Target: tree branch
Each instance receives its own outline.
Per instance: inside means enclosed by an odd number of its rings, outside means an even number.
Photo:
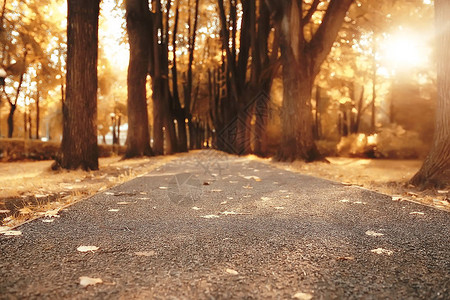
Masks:
[[[343,22],[347,12],[354,0],[331,0],[321,24],[309,43],[311,56],[310,58],[312,63],[311,68],[312,74],[318,74],[321,65],[329,53]]]
[[[320,0],[314,0],[310,8],[307,13],[303,18],[302,20],[302,24],[303,26],[308,23],[313,15],[317,10],[318,5],[320,4]]]

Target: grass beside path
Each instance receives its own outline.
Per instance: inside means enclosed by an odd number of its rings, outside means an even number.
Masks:
[[[134,159],[122,161],[120,157],[100,158],[100,171],[87,172],[79,171],[50,171],[52,161],[0,163],[0,219],[3,226],[13,227],[36,217],[43,215],[47,212],[56,210],[101,191],[149,172],[175,158],[190,154],[179,154],[169,156]],[[302,162],[286,163],[273,162],[269,159],[262,159],[250,155],[248,159],[254,159],[273,164],[277,167],[304,174],[359,186],[393,196],[393,201],[412,201],[450,211],[448,190],[444,191],[420,191],[405,184],[421,166],[421,162],[416,160],[382,160],[347,158],[329,158],[330,164],[319,162],[306,164]]]

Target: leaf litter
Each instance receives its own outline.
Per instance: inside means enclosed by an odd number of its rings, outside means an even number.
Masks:
[[[100,278],[93,278],[85,276],[81,276],[80,278],[79,276],[80,283],[79,281],[80,286],[85,287],[92,285],[101,284],[103,283],[103,280]]]
[[[300,300],[311,300],[313,297],[313,295],[308,293],[302,292],[298,292],[292,296],[292,298]]]
[[[82,252],[92,252],[92,253],[99,249],[99,247],[95,246],[79,246],[77,249],[77,251]]]
[[[236,270],[228,268],[227,267],[226,271],[228,274],[233,275],[238,275],[239,274]]]
[[[371,250],[372,253],[378,254],[380,255],[385,254],[390,256],[390,254],[391,256],[394,252],[391,250],[380,248],[375,249]]]
[[[369,230],[365,232],[366,235],[371,236],[377,237],[380,236],[384,236],[384,234],[383,233],[379,233],[371,230]]]

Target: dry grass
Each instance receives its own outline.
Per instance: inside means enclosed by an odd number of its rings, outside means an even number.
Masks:
[[[176,156],[155,157],[124,160],[118,157],[100,158],[100,170],[88,172],[80,171],[52,171],[50,167],[53,161],[0,163],[0,208],[2,221],[1,225],[13,227],[40,216],[51,210],[59,209],[111,187],[130,180],[138,176],[149,172],[174,158]]]
[[[297,161],[293,163],[287,163],[273,162],[277,167],[304,174],[358,186],[392,196],[395,201],[411,201],[445,210],[450,211],[449,194],[448,189],[444,190],[429,190],[421,191],[407,183],[423,164],[421,160],[398,160],[376,159],[342,158],[344,157],[328,157],[329,163],[320,162],[308,163]]]

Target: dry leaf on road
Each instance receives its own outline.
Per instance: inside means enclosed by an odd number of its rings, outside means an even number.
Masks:
[[[93,278],[85,276],[81,276],[80,278],[79,276],[80,282],[80,286],[85,287],[89,286],[90,285],[94,285],[103,283],[102,279],[98,278]]]
[[[312,295],[308,293],[301,292],[297,292],[296,294],[292,296],[292,298],[302,300],[309,300],[313,298],[313,295]]]
[[[22,235],[22,232],[20,231],[10,230],[2,233],[6,236],[15,236]]]
[[[383,233],[379,233],[374,231],[369,230],[365,232],[366,235],[378,237],[379,236],[384,236],[384,234]]]
[[[371,250],[372,253],[381,254],[391,255],[394,253],[392,252],[394,251],[381,248],[379,248]]]
[[[49,210],[44,213],[44,216],[47,217],[61,217],[58,214],[61,209],[62,208],[56,208],[58,209]]]
[[[238,275],[239,273],[235,270],[227,268],[226,271],[228,273],[232,275]]]
[[[215,218],[219,218],[221,216],[215,215],[206,215],[202,216],[199,217],[209,219]]]
[[[77,251],[82,252],[93,252],[99,249],[99,247],[95,246],[79,246],[77,249]]]

